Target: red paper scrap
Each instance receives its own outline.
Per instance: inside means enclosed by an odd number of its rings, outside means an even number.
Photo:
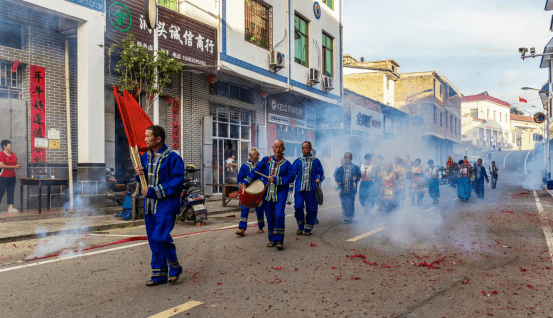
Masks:
[[[317,247],[317,245],[311,242],[310,245],[312,247]]]

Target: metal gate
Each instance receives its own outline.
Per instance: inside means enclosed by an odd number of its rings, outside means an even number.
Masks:
[[[23,177],[27,177],[27,160],[28,156],[27,133],[27,127],[26,104],[24,101],[16,99],[6,99],[0,98],[0,140],[10,140],[14,146],[12,151],[16,153],[21,169],[16,171],[16,178],[17,180],[15,192],[15,203],[14,207],[20,209],[19,204],[19,179]],[[0,206],[0,212],[7,211],[7,200],[5,193]]]

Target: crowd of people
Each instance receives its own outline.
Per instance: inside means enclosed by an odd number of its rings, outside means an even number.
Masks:
[[[355,197],[359,191],[359,200],[366,214],[373,209],[388,212],[397,207],[411,205],[422,205],[426,192],[433,204],[437,204],[440,197],[439,183],[448,183],[453,187],[458,187],[459,200],[465,201],[470,198],[470,194],[474,191],[479,198],[484,198],[484,181],[489,182],[488,175],[480,159],[472,166],[465,156],[463,160],[455,162],[449,157],[444,169],[436,167],[432,159],[427,161],[427,168],[423,167],[421,159],[417,158],[412,162],[408,154],[403,158],[396,156],[390,161],[384,161],[383,156],[379,155],[366,154],[363,159],[363,164],[359,167],[352,162],[353,156],[351,152],[346,152],[342,160],[342,165],[336,169],[334,176],[337,186],[337,190],[341,200],[345,224],[351,223],[355,212]],[[489,173],[492,180],[492,189],[496,187],[499,170],[493,161],[489,169]]]
[[[450,157],[442,174],[432,160],[428,160],[426,169],[422,166],[420,158],[411,161],[408,155],[403,159],[397,156],[387,163],[381,155],[366,154],[360,167],[353,163],[353,153],[346,152],[339,167],[333,172],[344,215],[344,223],[350,224],[354,216],[356,193],[366,213],[375,207],[388,212],[394,207],[406,204],[421,205],[427,192],[433,203],[437,203],[440,196],[439,181],[448,175],[451,186],[470,192],[474,189],[479,197],[484,197],[483,180],[488,181],[488,176],[480,158],[474,167],[465,159],[455,163]],[[325,178],[323,166],[315,156],[310,141],[302,142],[302,156],[291,162],[284,158],[285,145],[283,140],[276,140],[272,146],[273,155],[262,158],[256,148],[249,149],[249,160],[241,166],[237,178],[240,192],[244,193],[250,185],[259,179],[265,187],[260,194],[261,205],[255,204],[258,223],[258,233],[263,233],[266,221],[269,241],[266,246],[284,250],[285,208],[293,195],[296,222],[298,227],[296,234],[310,236],[317,221],[318,205],[322,204],[321,183]],[[145,142],[150,150],[140,157],[142,168],[136,168],[137,179],[144,176],[149,187],[142,189],[146,229],[152,254],[152,275],[146,286],[154,286],[169,282],[176,283],[183,270],[179,263],[171,235],[176,216],[180,212],[179,203],[184,181],[184,164],[181,157],[165,145],[165,130],[159,126],[150,126],[145,133]],[[243,205],[237,236],[245,236],[250,208]],[[496,186],[498,169],[493,161],[490,169],[492,188]]]

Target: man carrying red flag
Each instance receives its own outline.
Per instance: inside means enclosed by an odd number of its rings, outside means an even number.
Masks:
[[[178,279],[183,270],[178,261],[176,250],[170,233],[175,223],[175,219],[180,210],[180,195],[183,189],[184,179],[184,163],[181,157],[166,146],[165,141],[166,136],[165,131],[162,127],[157,125],[146,128],[144,141],[150,150],[140,157],[143,169],[136,168],[136,176],[146,175],[148,187],[141,190],[144,198],[144,210],[147,235],[152,254],[151,264],[152,272],[151,280],[147,281],[147,286],[154,286],[168,282],[175,283]]]

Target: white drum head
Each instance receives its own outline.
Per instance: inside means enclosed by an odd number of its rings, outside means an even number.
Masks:
[[[260,180],[254,180],[244,191],[250,194],[258,194],[264,191],[264,185],[262,181]]]

